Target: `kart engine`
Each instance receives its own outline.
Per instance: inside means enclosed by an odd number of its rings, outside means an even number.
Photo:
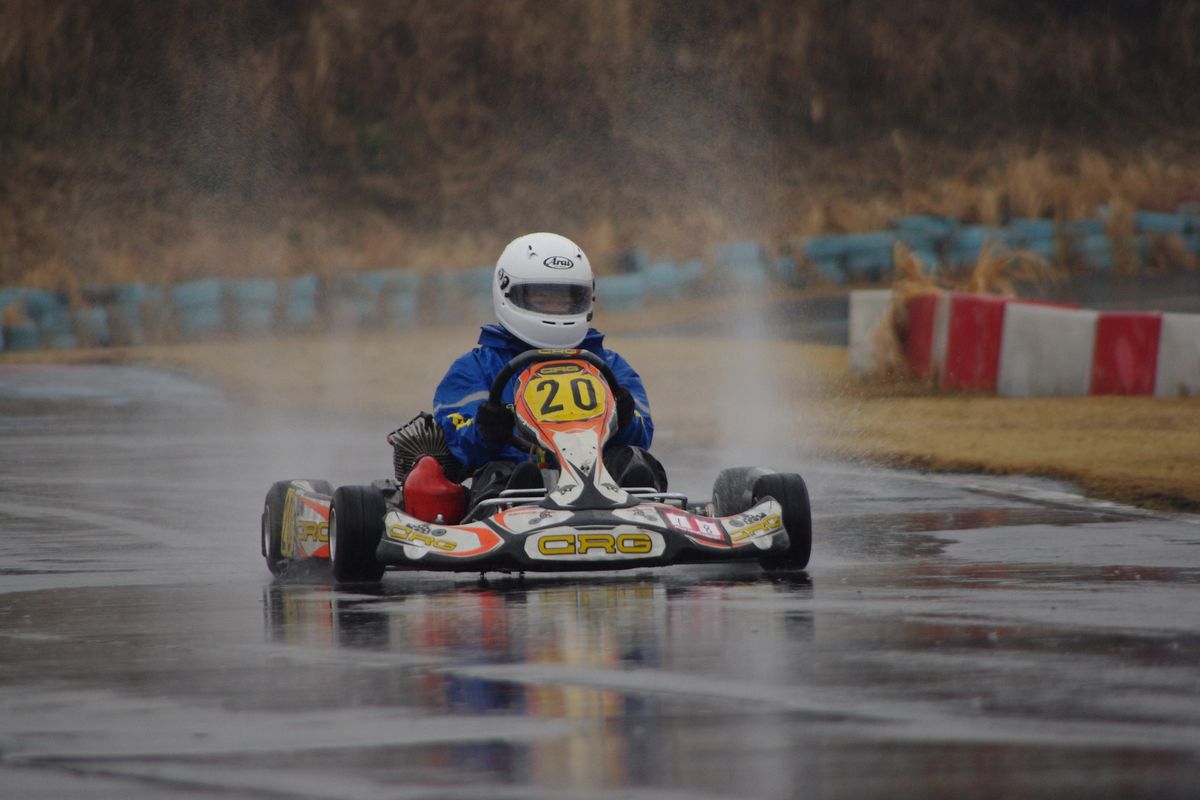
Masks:
[[[421,456],[430,455],[438,461],[448,479],[456,482],[461,480],[463,469],[461,463],[449,452],[444,433],[432,416],[426,412],[422,412],[407,423],[388,435],[387,440],[393,447],[393,457],[396,480],[402,484]]]

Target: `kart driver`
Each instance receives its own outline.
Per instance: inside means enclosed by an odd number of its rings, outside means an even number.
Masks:
[[[620,486],[652,486],[664,492],[667,484],[664,468],[648,451],[654,430],[646,392],[639,374],[619,354],[603,347],[603,334],[587,325],[593,317],[594,279],[588,259],[577,245],[565,237],[550,233],[531,233],[513,240],[503,251],[496,264],[492,288],[493,304],[498,324],[483,325],[476,348],[455,360],[435,391],[433,413],[445,434],[450,452],[473,474],[470,506],[507,488],[539,488],[544,485],[540,472],[530,455],[509,443],[516,422],[511,407],[514,385],[511,381],[503,396],[504,404],[490,403],[487,398],[495,377],[512,358],[529,349],[582,348],[600,356],[612,370],[619,385],[613,388],[619,426],[602,451],[605,464]]]

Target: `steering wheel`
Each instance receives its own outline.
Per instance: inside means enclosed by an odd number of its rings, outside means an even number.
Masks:
[[[611,390],[615,393],[620,386],[609,365],[601,358],[586,349],[548,351],[542,350],[532,350],[521,353],[509,361],[501,370],[493,381],[489,391],[488,402],[501,405],[503,393],[512,376],[521,372],[532,364],[567,359],[581,360],[597,368]],[[508,441],[519,449],[528,451],[537,446],[518,433],[511,432]]]

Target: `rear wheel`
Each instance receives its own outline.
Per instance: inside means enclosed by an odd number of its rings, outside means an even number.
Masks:
[[[267,492],[260,524],[260,549],[269,569],[273,575],[279,576],[288,570],[290,558],[282,552],[283,522],[288,491],[296,480],[287,480],[274,483]],[[332,494],[333,488],[326,480],[304,480],[303,482],[310,484],[314,492],[327,495]]]
[[[342,486],[334,492],[329,517],[330,557],[333,577],[337,583],[371,583],[380,581],[385,566],[376,559],[375,553],[383,533],[383,518],[387,508],[380,492],[370,486]]]
[[[752,494],[754,504],[770,496],[782,506],[782,520],[789,539],[788,548],[782,552],[775,552],[760,558],[761,565],[767,570],[804,569],[810,559],[812,543],[812,523],[810,502],[806,485],[801,476],[795,473],[765,474],[754,483]]]
[[[764,475],[773,474],[771,469],[760,467],[732,467],[720,471],[714,483],[712,496],[715,514],[719,516],[726,516],[743,512],[753,505],[753,489],[757,480]]]

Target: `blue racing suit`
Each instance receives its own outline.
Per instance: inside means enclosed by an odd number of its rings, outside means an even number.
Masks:
[[[477,407],[487,399],[492,382],[506,364],[517,355],[533,348],[498,325],[490,324],[482,327],[477,347],[457,359],[437,387],[434,397],[433,415],[445,434],[451,453],[470,470],[489,462],[500,460],[517,462],[530,460],[530,454],[519,450],[511,445],[489,442],[482,437],[474,423]],[[603,348],[603,333],[590,328],[579,347],[599,355],[611,368],[620,386],[628,389],[634,399],[635,409],[634,420],[613,435],[607,444],[630,445],[648,449],[652,441],[653,427],[646,390],[638,373],[616,352]],[[515,375],[503,392],[502,401],[507,404],[513,403],[516,379]]]

